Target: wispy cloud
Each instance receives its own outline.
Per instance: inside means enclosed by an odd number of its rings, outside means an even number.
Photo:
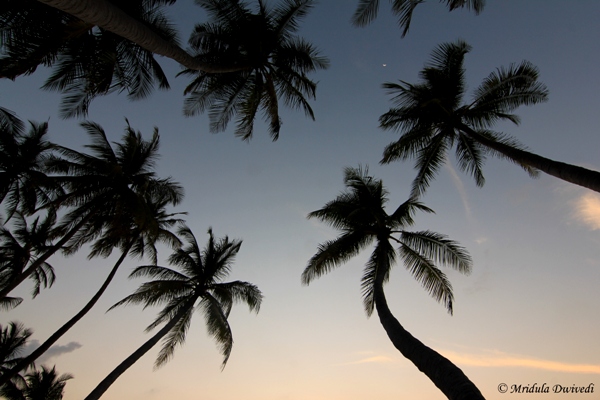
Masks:
[[[51,347],[41,356],[35,361],[38,363],[43,363],[47,361],[52,358],[57,357],[63,354],[69,353],[78,349],[82,347],[81,343],[75,342],[70,342],[65,345],[55,345]],[[25,355],[31,354],[34,350],[38,348],[40,344],[38,340],[31,340],[24,350]]]
[[[577,198],[574,202],[574,216],[576,220],[588,226],[592,230],[600,230],[600,196],[594,193],[587,193]]]
[[[334,365],[352,365],[372,363],[391,363],[395,361],[394,359],[388,356],[380,355],[376,355],[372,352],[359,352],[357,355],[361,357],[358,360],[341,363]]]
[[[548,360],[538,359],[526,356],[517,355],[513,355],[497,351],[484,351],[478,354],[471,354],[446,350],[440,352],[455,363],[461,365],[466,365],[484,367],[517,367],[537,369],[555,371],[569,373],[594,374],[600,374],[600,365],[590,364],[577,364]]]
[[[474,221],[469,200],[463,183],[457,172],[447,159],[444,166],[450,174],[453,182],[458,192],[464,207],[466,216],[469,222],[473,223]]]

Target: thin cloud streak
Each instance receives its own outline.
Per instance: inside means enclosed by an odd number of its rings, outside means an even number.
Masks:
[[[81,343],[75,342],[70,342],[65,345],[56,345],[52,346],[42,355],[35,362],[41,363],[45,362],[52,358],[60,356],[60,355],[72,352],[82,347]],[[29,355],[36,349],[40,346],[40,342],[37,340],[31,340],[29,344],[25,347],[23,352],[25,356]]]
[[[491,352],[488,354],[467,354],[450,351],[442,351],[445,357],[458,364],[483,367],[520,367],[570,373],[593,374],[600,374],[600,365],[588,364],[574,364],[555,361],[530,358],[523,356],[510,355],[502,352]]]
[[[391,357],[385,356],[372,356],[370,357],[365,358],[355,361],[348,362],[344,363],[336,364],[335,365],[339,366],[364,364],[371,363],[390,363],[395,361]]]

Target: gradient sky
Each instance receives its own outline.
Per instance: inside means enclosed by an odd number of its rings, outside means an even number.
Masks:
[[[235,343],[229,363],[222,373],[217,347],[206,334],[203,317],[197,314],[184,345],[163,369],[151,370],[158,348],[129,369],[105,395],[106,400],[128,399],[281,400],[443,399],[441,392],[391,345],[376,316],[368,319],[362,309],[359,281],[368,252],[304,288],[299,276],[319,244],[337,234],[321,223],[304,218],[343,191],[343,167],[364,165],[390,189],[390,210],[406,200],[414,173],[411,162],[379,166],[382,149],[398,135],[378,130],[378,117],[392,105],[380,84],[389,81],[417,82],[418,73],[436,45],[462,38],[474,47],[465,59],[470,90],[496,68],[526,59],[538,67],[551,95],[548,103],[520,109],[521,126],[501,125],[496,128],[514,136],[537,154],[598,170],[600,55],[600,1],[490,0],[481,16],[462,10],[451,12],[434,0],[418,6],[408,36],[403,40],[387,1],[382,1],[379,19],[364,29],[353,28],[349,22],[357,0],[322,0],[303,22],[301,33],[331,59],[331,68],[312,76],[319,82],[314,123],[298,111],[284,111],[280,140],[272,144],[261,122],[250,144],[233,137],[233,126],[217,136],[208,132],[208,117],[183,118],[181,110],[186,77],[174,78],[180,66],[161,58],[173,89],[133,103],[117,93],[93,101],[88,119],[103,125],[111,140],[120,140],[127,119],[148,138],[157,125],[162,138],[159,175],[171,176],[185,187],[187,197],[177,211],[189,211],[186,221],[202,244],[211,225],[216,235],[244,239],[230,278],[251,281],[266,295],[259,315],[251,314],[240,304],[230,317]],[[436,215],[417,214],[415,230],[429,229],[449,235],[469,249],[475,264],[470,277],[448,272],[455,294],[455,313],[452,317],[419,286],[401,265],[397,265],[386,288],[391,310],[408,331],[459,365],[488,399],[511,399],[520,395],[498,393],[498,384],[596,386],[595,395],[563,395],[559,398],[597,398],[600,391],[600,325],[598,307],[600,300],[600,195],[544,175],[535,180],[510,162],[490,158],[485,166],[486,185],[481,189],[450,160],[423,199]],[[94,310],[62,338],[44,362],[76,377],[66,385],[65,400],[81,399],[121,361],[150,336],[142,332],[158,310],[124,307],[105,313],[110,306],[133,291],[143,280],[127,281],[127,274],[142,261],[130,259]],[[2,324],[15,319],[36,330],[33,339],[42,341],[77,312],[98,288],[118,256],[89,260],[83,252],[67,259],[51,258],[59,278],[52,289],[30,301],[26,285],[18,290],[27,300],[15,310],[2,315]],[[51,140],[77,149],[89,141],[77,120],[62,120],[57,116],[59,95],[38,90],[48,72],[41,69],[34,75],[0,83],[0,105],[14,111],[24,120],[49,121]],[[181,0],[169,10],[185,42],[195,22],[206,21],[203,12],[189,0]],[[528,395],[527,399],[545,399],[552,395]]]

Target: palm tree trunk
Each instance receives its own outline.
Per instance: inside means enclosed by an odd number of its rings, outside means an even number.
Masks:
[[[233,72],[242,70],[246,67],[240,65],[220,66],[211,65],[198,60],[175,44],[164,39],[143,23],[133,18],[109,1],[103,0],[37,0],[42,3],[62,11],[86,22],[100,27],[135,43],[147,50],[174,60],[189,69],[215,73]]]
[[[196,298],[191,298],[169,322],[154,335],[128,357],[103,379],[84,400],[98,400],[120,376],[130,367],[135,363],[163,338],[177,323],[184,314],[188,312],[190,308],[194,305]]]
[[[126,257],[133,244],[133,240],[125,249],[113,267],[109,274],[100,288],[89,302],[72,318],[60,328],[31,354],[24,358],[10,370],[3,374],[0,378],[0,387],[46,352],[52,345],[80,320],[87,314],[96,303],[105,291],[108,286],[111,282],[120,266]]]
[[[6,286],[0,290],[0,300],[5,298],[8,294],[25,280],[51,256],[59,250],[90,220],[93,215],[94,214],[90,212],[53,246],[37,259],[27,268]]]
[[[519,163],[536,169],[563,180],[595,191],[600,193],[600,172],[573,165],[549,159],[527,151],[521,150],[505,144],[494,141],[482,135],[465,125],[461,125],[460,130],[464,132],[468,136],[482,145],[496,151],[513,160]]]
[[[380,321],[394,346],[422,372],[451,400],[484,400],[483,396],[479,390],[460,369],[450,361],[418,340],[407,331],[392,314],[388,306],[383,289],[382,277],[377,277],[374,290],[375,304]]]

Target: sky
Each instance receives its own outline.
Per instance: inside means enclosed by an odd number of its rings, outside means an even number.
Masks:
[[[165,367],[152,371],[158,348],[145,355],[106,392],[104,399],[300,400],[443,399],[443,394],[392,346],[375,315],[368,319],[363,310],[359,281],[368,251],[307,286],[301,286],[300,275],[319,244],[336,236],[336,231],[306,216],[343,191],[343,168],[363,165],[390,190],[389,210],[407,199],[415,172],[411,161],[379,165],[383,148],[399,134],[378,129],[378,117],[391,107],[390,99],[381,86],[384,82],[418,82],[418,73],[438,44],[463,39],[474,47],[465,60],[468,93],[497,68],[526,60],[537,66],[550,94],[548,103],[518,109],[521,125],[500,124],[495,129],[514,136],[535,153],[561,161],[600,170],[599,100],[600,30],[598,1],[513,0],[489,1],[479,16],[463,9],[449,13],[443,4],[432,0],[418,6],[408,34],[404,39],[386,1],[381,2],[380,15],[368,28],[354,28],[349,21],[357,0],[321,0],[301,23],[300,35],[315,44],[331,61],[330,69],[311,75],[318,82],[317,99],[311,102],[317,120],[306,119],[301,111],[283,110],[280,140],[271,142],[264,124],[258,120],[254,137],[248,144],[233,136],[233,124],[224,133],[209,134],[207,116],[183,117],[182,108],[186,77],[174,78],[181,68],[173,61],[158,57],[173,87],[135,103],[116,93],[93,101],[87,119],[101,124],[113,142],[121,139],[126,119],[148,139],[156,125],[161,135],[159,176],[170,176],[185,187],[185,200],[173,211],[187,211],[186,221],[202,244],[210,226],[216,235],[244,240],[229,279],[253,282],[266,296],[258,316],[239,304],[229,318],[235,341],[230,360],[222,372],[218,349],[206,332],[202,315],[195,316],[185,344]],[[455,292],[454,316],[450,315],[398,264],[385,288],[391,310],[409,332],[459,366],[489,400],[518,398],[511,385],[595,386],[594,394],[527,394],[528,399],[565,398],[597,398],[600,387],[600,322],[598,318],[600,270],[600,195],[545,175],[535,179],[505,160],[488,159],[484,168],[486,183],[482,189],[458,169],[451,156],[422,201],[437,213],[417,215],[414,230],[428,229],[445,234],[467,248],[473,259],[473,272],[468,276],[446,270]],[[64,400],[82,399],[118,364],[150,336],[143,331],[159,310],[130,306],[105,312],[110,306],[135,290],[142,280],[127,280],[130,270],[146,261],[129,258],[95,308],[60,340],[42,362],[75,376],[66,386]],[[16,291],[26,299],[18,308],[0,316],[1,324],[17,319],[35,331],[32,340],[41,342],[89,301],[120,254],[88,261],[85,250],[69,258],[52,257],[58,282],[31,301],[27,283]],[[59,94],[38,89],[50,71],[41,69],[31,76],[0,82],[0,106],[13,110],[22,120],[49,121],[51,140],[79,150],[89,141],[77,120],[61,120],[58,113]],[[203,11],[189,0],[181,0],[168,10],[185,43],[195,23],[206,21]],[[160,263],[171,254],[161,247]],[[499,393],[500,384],[508,384],[509,393]]]

